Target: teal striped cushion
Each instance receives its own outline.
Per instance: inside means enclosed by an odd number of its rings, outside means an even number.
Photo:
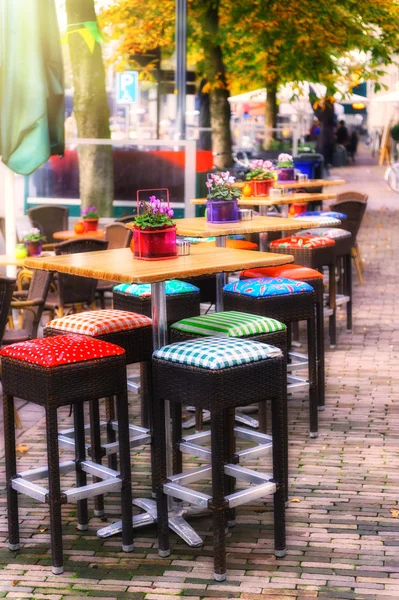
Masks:
[[[156,358],[187,365],[206,369],[217,370],[263,360],[282,356],[281,350],[275,347],[270,345],[252,341],[237,339],[223,339],[216,337],[210,337],[203,339],[196,339],[168,345],[160,348],[154,352],[153,356]]]
[[[184,332],[198,335],[199,336],[215,336],[225,338],[232,337],[236,338],[265,333],[269,333],[286,330],[286,326],[282,323],[274,319],[256,315],[235,311],[223,312],[187,318],[173,324],[171,328]]]
[[[151,284],[119,284],[113,288],[113,291],[126,293],[138,297],[151,297]],[[176,280],[171,280],[166,282],[166,295],[171,295],[175,294],[199,292],[199,288],[187,282]]]

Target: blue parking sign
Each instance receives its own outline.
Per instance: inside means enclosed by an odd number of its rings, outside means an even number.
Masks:
[[[132,104],[137,103],[139,99],[138,80],[138,71],[126,71],[121,73],[117,73],[116,100],[117,104]]]

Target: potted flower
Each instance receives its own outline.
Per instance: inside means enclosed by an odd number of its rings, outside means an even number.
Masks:
[[[227,171],[219,174],[209,174],[206,184],[208,191],[206,206],[206,217],[208,222],[218,223],[235,222],[239,222],[238,200],[241,196],[241,190],[233,186],[235,178]]]
[[[164,203],[153,194],[147,202],[140,202],[138,210],[138,214],[134,222],[126,225],[130,228],[133,228],[133,238],[130,246],[135,258],[146,260],[155,260],[173,258],[177,257],[176,236],[176,225],[171,219],[175,212],[169,207],[169,202]]]
[[[33,228],[26,232],[23,236],[22,240],[27,252],[27,256],[38,256],[41,254],[43,243],[46,239],[46,237],[42,235],[41,231],[37,228]]]
[[[99,215],[96,206],[91,205],[81,210],[81,212],[83,221],[86,233],[88,231],[96,231],[98,228]]]
[[[254,196],[268,196],[271,187],[273,187],[276,176],[276,172],[271,161],[254,160],[249,163],[250,170],[246,175],[246,180],[251,182]]]
[[[278,169],[278,181],[291,181],[295,179],[295,172],[293,159],[291,155],[285,153],[281,153],[278,157],[277,167]]]

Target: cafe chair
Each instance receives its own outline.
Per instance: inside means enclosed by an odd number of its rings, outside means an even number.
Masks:
[[[68,208],[57,205],[43,205],[28,209],[27,214],[31,223],[32,227],[38,227],[42,233],[46,238],[46,242],[44,245],[44,249],[53,249],[54,245],[57,241],[53,236],[54,233],[58,231],[63,231],[68,229],[68,224],[69,212]]]
[[[129,247],[132,236],[132,230],[126,228],[123,223],[117,223],[115,222],[105,227],[104,232],[104,238],[108,243],[107,250]],[[105,302],[105,293],[111,293],[116,282],[100,280],[97,282],[96,295],[98,298],[102,309],[106,309]]]

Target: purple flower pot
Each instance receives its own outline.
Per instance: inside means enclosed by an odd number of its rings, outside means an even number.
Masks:
[[[289,168],[279,168],[278,171],[278,181],[294,181],[295,179],[295,170],[294,166]]]
[[[206,221],[213,223],[220,223],[239,222],[238,201],[237,199],[229,200],[209,199],[206,203]]]

